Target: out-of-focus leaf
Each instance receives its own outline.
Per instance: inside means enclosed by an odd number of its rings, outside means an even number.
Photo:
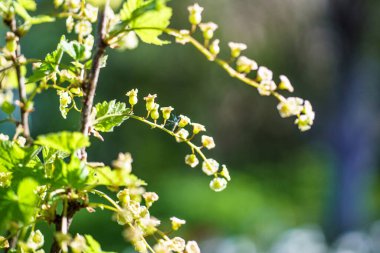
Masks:
[[[36,144],[68,153],[72,154],[73,153],[77,150],[81,148],[88,147],[90,144],[88,137],[79,132],[71,132],[63,131],[65,132],[53,133],[49,134],[40,136],[37,139]]]

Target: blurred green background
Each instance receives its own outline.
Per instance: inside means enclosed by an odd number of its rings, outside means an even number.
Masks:
[[[207,154],[229,167],[232,180],[225,192],[215,193],[208,189],[209,179],[197,169],[191,169],[183,163],[188,148],[177,143],[166,135],[134,121],[128,121],[112,133],[104,135],[104,143],[94,139],[89,152],[90,160],[110,162],[121,152],[131,152],[134,158],[133,169],[135,174],[149,183],[148,190],[157,192],[161,199],[153,208],[152,214],[163,220],[175,215],[188,221],[181,234],[201,242],[202,253],[239,253],[251,252],[298,253],[327,253],[329,245],[336,252],[380,253],[380,225],[374,221],[380,218],[380,192],[378,159],[380,56],[380,1],[373,0],[198,0],[199,4],[204,7],[204,21],[212,21],[220,25],[216,35],[221,41],[222,51],[228,56],[227,42],[232,41],[243,42],[249,45],[246,55],[274,71],[275,75],[286,74],[295,86],[296,95],[310,100],[316,112],[315,124],[311,131],[301,134],[291,120],[279,118],[274,98],[260,97],[254,89],[229,77],[221,68],[209,62],[192,47],[173,44],[161,47],[141,44],[136,50],[123,52],[109,51],[108,67],[102,70],[96,101],[116,99],[126,101],[125,92],[138,87],[140,98],[147,93],[158,93],[158,103],[175,107],[175,113],[189,115],[192,120],[206,125],[209,134],[214,137],[218,148]],[[72,227],[73,232],[90,233],[103,244],[103,249],[121,252],[133,252],[121,236],[122,228],[112,221],[109,213],[98,211],[92,215],[83,210],[78,214]],[[58,97],[52,91],[39,95],[31,121],[33,135],[66,129],[75,130],[79,128],[79,115],[72,111],[66,121],[60,117]],[[22,43],[26,57],[41,58],[54,49],[65,27],[63,20],[53,25],[48,24],[35,27]],[[169,5],[175,10],[171,26],[175,28],[187,28],[187,6],[194,2],[189,0],[172,0]],[[39,1],[41,12],[52,12],[52,1]],[[5,29],[0,26],[2,35]]]

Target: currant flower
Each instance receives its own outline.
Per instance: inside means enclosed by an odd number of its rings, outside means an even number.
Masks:
[[[159,110],[159,104],[156,103],[154,107],[151,111],[150,115],[151,117],[154,121],[156,124],[157,119],[160,117]]]
[[[189,41],[190,43],[190,31],[188,30],[181,30],[180,29],[179,34],[174,34],[174,35],[176,38],[176,43],[178,43],[184,45],[188,43]]]
[[[281,117],[284,118],[300,114],[303,109],[303,99],[296,97],[288,97],[288,98],[281,100],[281,101],[277,106],[277,108],[279,112]]]
[[[230,181],[231,179],[229,172],[226,166],[226,165],[223,164],[222,167],[222,172],[221,170],[220,175],[224,177],[226,179],[228,180],[226,181]]]
[[[202,143],[203,147],[205,147],[210,150],[211,149],[215,148],[216,145],[215,144],[213,137],[208,136],[204,135],[201,138]]]
[[[191,121],[189,117],[182,115],[178,116],[180,117],[180,122],[179,120],[178,126],[182,128],[187,126],[187,125],[191,123]]]
[[[170,106],[168,107],[163,107],[161,108],[162,114],[164,121],[164,125],[166,122],[170,117],[171,113],[174,109],[174,108]]]
[[[191,167],[193,168],[197,166],[199,163],[199,161],[195,154],[188,154],[190,155],[186,155],[185,158],[185,163]]]
[[[203,131],[207,131],[206,130],[205,126],[197,123],[191,123],[191,124],[193,127],[193,135],[195,135]]]
[[[276,90],[277,87],[274,81],[268,80],[264,80],[260,82],[258,89],[259,94],[263,96],[267,96],[271,95],[272,92]]]
[[[26,138],[22,136],[18,136],[20,137],[17,137],[16,142],[20,147],[24,147],[26,143]]]
[[[132,164],[133,160],[131,154],[129,153],[119,153],[118,156],[117,160],[115,160],[112,162],[112,166],[117,169],[120,169],[128,173],[131,173],[132,169]]]
[[[148,208],[155,202],[159,199],[159,196],[154,192],[146,192],[142,195],[145,201],[146,205]]]
[[[74,21],[73,17],[70,15],[66,20],[66,28],[68,33],[71,33],[73,29],[75,24]]]
[[[0,172],[0,186],[1,188],[5,188],[10,186],[12,177],[12,173],[10,172]]]
[[[173,237],[175,238],[171,239],[172,244],[171,245],[171,249],[175,252],[183,252],[185,249],[186,243],[184,239],[179,237]]]
[[[279,89],[286,90],[290,92],[293,92],[294,90],[294,88],[288,78],[284,75],[280,75],[280,82],[278,86]]]
[[[213,38],[215,30],[218,28],[218,25],[212,22],[207,22],[209,23],[203,23],[199,24],[199,26],[202,32],[203,32],[203,36],[205,40],[209,40]]]
[[[206,175],[210,176],[216,173],[219,169],[219,163],[215,160],[210,158],[205,161],[203,161],[202,166],[202,170]]]
[[[92,26],[90,22],[86,20],[80,20],[75,26],[75,32],[83,37],[88,35],[91,34],[92,30]]]
[[[150,95],[152,94],[148,94],[148,96],[144,97],[144,99],[146,102],[146,110],[149,112],[153,110],[155,106],[155,100],[157,97],[157,95],[156,94]]]
[[[240,56],[241,52],[247,49],[247,45],[243,43],[229,42],[228,45],[230,48],[231,52],[231,56],[232,58],[236,58]]]
[[[9,140],[9,136],[2,133],[0,133],[0,141],[8,141]]]
[[[186,141],[189,135],[189,132],[185,129],[183,128],[179,130],[176,134],[176,141],[179,142],[183,142],[185,139]]]
[[[27,247],[31,249],[36,250],[42,247],[44,243],[44,237],[40,230],[35,230],[37,231],[32,231],[27,241]]]
[[[81,0],[66,0],[65,3],[65,8],[69,10],[69,11],[74,13],[78,11],[79,11],[80,6],[81,2]]]
[[[257,77],[258,81],[272,81],[273,76],[273,72],[266,67],[262,66],[258,69],[257,73]]]
[[[171,222],[171,226],[174,231],[178,230],[182,225],[186,224],[186,221],[182,219],[180,219],[176,217],[172,217],[170,218]]]
[[[218,178],[220,177],[216,178],[213,178],[215,179],[211,180],[210,184],[210,188],[216,192],[218,192],[222,191],[227,187],[227,183],[226,179],[222,178]]]
[[[236,63],[237,67],[237,71],[241,73],[245,73],[247,74],[251,72],[252,70],[256,70],[258,67],[258,63],[257,65],[256,61],[250,59],[244,56],[240,56],[237,61]]]
[[[138,89],[133,89],[129,91],[125,95],[129,97],[129,103],[133,109],[133,106],[137,104],[138,100],[138,96],[137,98],[138,93]]]
[[[188,7],[189,15],[189,22],[193,25],[197,25],[201,23],[202,19],[202,13],[204,9],[203,7],[199,6],[198,2],[193,5]]]
[[[125,35],[119,40],[118,44],[118,48],[124,50],[122,49],[132,50],[137,48],[139,44],[139,41],[137,36],[135,32],[133,31],[126,33],[126,35]]]
[[[94,23],[97,19],[98,15],[98,8],[93,6],[93,5],[87,3],[85,7],[84,12],[85,16],[90,20],[90,22]]]
[[[200,249],[196,241],[188,241],[186,245],[186,253],[201,253]]]
[[[73,240],[71,241],[69,245],[73,253],[78,253],[85,252],[85,251],[87,248],[87,246],[85,238],[81,235],[77,234]]]
[[[217,56],[219,54],[220,50],[220,49],[219,45],[220,41],[219,39],[215,39],[211,44],[209,48],[210,51],[213,56]]]

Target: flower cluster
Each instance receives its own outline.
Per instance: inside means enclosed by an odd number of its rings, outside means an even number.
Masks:
[[[158,201],[159,197],[155,192],[147,192],[145,187],[131,185],[117,193],[118,203],[115,202],[116,208],[116,212],[114,217],[118,224],[125,226],[125,229],[123,233],[124,237],[134,245],[136,251],[142,253],[147,253],[151,248],[146,239],[147,237],[152,236],[157,240],[156,244],[153,247],[154,252],[178,252],[197,253],[201,252],[196,242],[192,241],[187,242],[183,239],[179,237],[170,238],[168,235],[158,229],[158,227],[161,223],[161,221],[150,214],[150,209],[155,202]],[[113,166],[117,169],[123,168],[131,172],[132,169],[131,164],[133,160],[130,154],[126,153],[127,154],[120,154],[117,160],[113,162]],[[187,221],[174,217],[170,219],[173,232],[177,230]]]
[[[287,103],[288,99],[279,93],[279,91],[286,91],[291,93],[295,90],[288,78],[284,75],[280,75],[278,84],[273,78],[273,72],[265,66],[259,66],[256,61],[251,59],[241,53],[248,48],[246,44],[237,42],[229,42],[228,46],[230,49],[230,60],[227,61],[217,58],[220,52],[220,39],[214,39],[214,35],[218,25],[212,22],[206,22],[202,23],[202,13],[204,8],[196,4],[188,7],[189,15],[189,21],[192,26],[191,30],[183,30],[177,31],[173,29],[167,32],[176,37],[176,42],[183,44],[191,43],[210,60],[214,61],[227,71],[230,75],[256,88],[261,96],[275,96],[280,102],[278,107],[281,117],[296,116],[295,123],[302,132],[310,129],[315,116],[311,104],[306,100],[302,108],[297,114],[295,109],[290,111],[284,107],[293,107]],[[201,30],[204,41],[203,45],[196,40],[191,36],[198,28]],[[250,73],[254,77],[248,77]],[[294,98],[289,98],[291,102]]]
[[[152,126],[152,127],[161,129],[174,137],[177,142],[183,142],[190,146],[192,153],[185,156],[185,163],[194,169],[200,162],[198,156],[203,160],[201,166],[204,173],[209,176],[213,176],[214,178],[210,183],[210,188],[216,191],[221,191],[225,189],[230,178],[227,167],[224,165],[221,166],[217,161],[211,158],[207,158],[201,149],[205,149],[209,150],[216,147],[213,137],[204,134],[200,136],[200,145],[193,144],[192,140],[206,130],[205,126],[201,124],[193,122],[188,116],[182,115],[176,116],[171,112],[175,109],[171,106],[165,107],[160,107],[156,100],[158,95],[154,94],[149,94],[148,96],[144,97],[147,114],[145,118],[131,114],[130,117],[139,120]],[[132,111],[138,100],[138,89],[133,89],[126,94],[129,98],[129,102]],[[161,124],[157,123],[160,118],[163,119]],[[153,122],[149,121],[151,118]]]

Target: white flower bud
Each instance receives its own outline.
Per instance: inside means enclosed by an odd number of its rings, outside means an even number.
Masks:
[[[171,221],[172,229],[176,231],[177,230],[183,225],[186,224],[186,221],[182,219],[180,219],[176,217],[171,217],[170,219]]]
[[[203,7],[199,6],[198,2],[193,5],[188,7],[189,15],[189,22],[194,25],[199,25],[202,19],[202,13],[204,9]]]
[[[31,249],[36,250],[42,247],[44,243],[44,237],[40,230],[35,230],[37,231],[32,231],[27,241],[27,246]]]
[[[92,26],[90,22],[86,20],[80,20],[75,26],[75,32],[83,37],[88,35],[91,34],[92,30]]]
[[[94,23],[97,19],[98,13],[98,8],[93,6],[93,5],[87,3],[85,7],[84,12],[86,16],[90,21],[90,22]]]
[[[186,253],[201,253],[200,249],[196,241],[188,241],[186,245]]]
[[[303,109],[302,103],[303,105],[303,99],[296,97],[290,97],[281,101],[277,106],[277,108],[282,118],[283,117],[284,118],[296,115],[299,115]]]
[[[242,53],[240,52],[247,49],[247,45],[243,43],[229,42],[228,45],[230,47],[231,51],[231,56],[234,58],[236,58]]]
[[[87,248],[87,244],[85,238],[81,235],[77,234],[73,240],[70,244],[70,247],[73,253],[78,253],[85,252],[86,248]]]
[[[288,78],[284,75],[280,75],[280,80],[281,80],[278,86],[278,88],[284,90],[288,90],[289,92],[293,92],[294,90],[294,89],[291,83]]]
[[[176,141],[179,142],[183,142],[185,139],[186,141],[189,135],[189,132],[185,129],[183,128],[179,130],[176,134]]]
[[[251,72],[252,70],[256,70],[258,67],[258,63],[257,65],[256,61],[250,59],[244,56],[240,56],[237,61],[236,63],[237,65],[237,71],[241,73],[245,73],[247,74]]]
[[[273,76],[273,72],[266,67],[262,66],[258,69],[257,75],[257,79],[260,81],[272,81]]]
[[[274,81],[264,80],[259,84],[258,91],[260,95],[265,96],[269,96],[272,92],[276,90],[277,87]]]
[[[171,239],[172,243],[171,248],[174,252],[183,252],[185,249],[186,243],[184,239],[179,237],[174,237],[176,238]]]
[[[207,22],[209,23],[202,23],[198,25],[203,33],[203,35],[204,39],[209,40],[213,38],[215,30],[218,28],[218,25],[212,22]]]
[[[112,166],[118,169],[124,170],[125,172],[130,173],[132,170],[132,164],[133,160],[131,154],[129,153],[119,153],[118,155],[118,159],[113,161],[112,164]]]

